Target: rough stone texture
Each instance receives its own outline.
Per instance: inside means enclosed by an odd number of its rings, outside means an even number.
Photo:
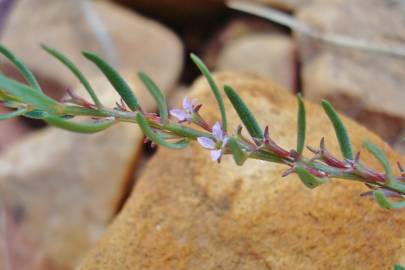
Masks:
[[[221,165],[211,161],[208,152],[194,143],[190,148],[180,151],[161,149],[151,160],[122,211],[97,246],[80,265],[79,270],[102,269],[329,269],[390,269],[394,263],[404,263],[405,218],[402,211],[389,211],[379,208],[375,202],[358,195],[367,189],[362,185],[345,181],[335,181],[310,191],[294,176],[280,178],[285,167],[260,161],[249,160],[243,167],[237,167],[229,156],[224,157]],[[253,111],[261,125],[270,124],[272,136],[283,146],[292,148],[295,144],[296,116],[296,101],[285,90],[270,81],[240,74],[221,73],[215,77],[219,85],[229,84],[235,87]],[[308,120],[308,145],[317,145],[321,137],[325,135],[327,146],[336,154],[339,148],[331,125],[319,106],[306,102]],[[363,139],[367,138],[382,147],[391,161],[402,159],[375,135],[343,116],[355,148],[359,149]],[[214,100],[205,81],[200,80],[194,87],[192,95],[205,105],[202,111],[209,120],[217,119],[218,113]],[[239,123],[228,101],[225,102],[232,127]],[[364,152],[364,161],[376,167],[376,161]]]
[[[318,100],[322,98],[328,98],[340,109],[361,122],[384,137],[388,141],[393,142],[399,133],[404,128],[405,110],[403,104],[405,93],[402,89],[405,82],[405,72],[404,59],[345,49],[322,45],[299,35],[298,39],[300,50],[301,60],[303,64],[303,84],[305,95],[312,100]],[[368,40],[372,42],[396,46],[405,46],[405,25],[404,16],[405,6],[397,1],[379,1],[358,0],[354,1],[339,1],[335,3],[320,2],[302,9],[298,14],[299,19],[324,32],[335,33]]]
[[[240,38],[226,44],[219,56],[216,68],[219,70],[231,70],[249,72],[271,79],[276,82],[289,89],[294,90],[296,86],[295,83],[296,74],[295,65],[295,47],[293,41],[288,36],[282,35],[263,33],[253,33]]]
[[[135,72],[142,70],[151,75],[162,88],[168,89],[174,86],[181,71],[183,60],[183,48],[179,40],[171,31],[157,23],[116,5],[105,1],[88,1],[93,9],[88,9],[80,3],[86,3],[87,1],[76,0],[20,0],[15,6],[3,35],[2,42],[27,63],[42,80],[46,87],[48,80],[58,84],[49,86],[54,93],[56,88],[63,89],[74,86],[76,81],[68,70],[39,48],[39,44],[44,43],[63,51],[88,77],[100,73],[94,65],[81,56],[80,52],[86,50],[94,51],[98,53],[116,66],[120,71]],[[107,39],[103,33],[107,33]]]
[[[143,135],[135,124],[118,124],[103,132],[90,135],[80,135],[53,128],[48,128],[36,133],[21,143],[11,148],[3,154],[0,160],[0,213],[3,208],[8,209],[12,216],[18,215],[17,227],[20,228],[18,232],[30,241],[31,245],[23,245],[18,241],[9,240],[11,246],[17,246],[9,256],[17,263],[28,262],[22,269],[72,269],[99,237],[120,206],[133,176],[133,171],[141,154]],[[90,80],[105,105],[111,107],[120,99],[103,76]],[[141,91],[137,81],[130,79],[145,110],[150,110],[156,106],[145,91]],[[0,243],[8,240],[0,235]],[[4,263],[0,254],[0,267]],[[0,232],[3,222],[0,215]],[[85,97],[79,86],[78,91]],[[27,259],[27,254],[32,256]]]

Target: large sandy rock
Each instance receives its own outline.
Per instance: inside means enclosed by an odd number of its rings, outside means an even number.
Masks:
[[[380,134],[388,141],[393,142],[405,125],[405,108],[402,104],[405,99],[405,93],[402,88],[405,83],[405,67],[403,58],[385,56],[374,53],[362,52],[322,45],[317,42],[299,35],[299,45],[301,60],[303,64],[303,84],[305,95],[312,100],[329,99],[340,109]],[[404,16],[405,6],[399,1],[379,1],[358,0],[354,1],[338,1],[331,3],[320,1],[303,9],[298,12],[298,18],[311,26],[324,32],[340,34],[356,38],[368,40],[373,43],[400,47],[405,45],[405,25]]]
[[[36,133],[21,143],[11,148],[0,157],[0,242],[7,242],[12,248],[8,258],[20,267],[14,269],[64,269],[72,269],[98,238],[121,206],[129,188],[132,184],[133,176],[142,152],[143,136],[137,126],[132,124],[118,124],[103,132],[90,135],[82,135],[64,131],[51,127]],[[95,78],[91,83],[106,106],[112,107],[119,98],[105,78]],[[146,91],[142,91],[138,81],[129,78],[145,110],[150,110],[156,106]],[[18,232],[3,227],[4,219],[1,213],[4,208],[10,212],[9,223],[14,224]],[[0,267],[7,260],[0,255]],[[84,97],[83,89],[77,87],[79,93]],[[15,234],[21,239],[27,239],[22,242],[16,239]],[[6,235],[1,235],[1,231],[7,231]],[[22,244],[28,241],[31,244]],[[11,219],[17,215],[16,220]]]
[[[216,67],[217,70],[231,70],[247,72],[259,75],[272,80],[288,89],[294,90],[296,87],[295,83],[296,77],[295,46],[291,38],[285,35],[265,33],[252,33],[232,41],[231,41],[224,46],[218,57],[218,61]]]
[[[171,31],[157,23],[128,10],[106,1],[68,0],[20,0],[15,6],[3,34],[1,41],[27,63],[49,88],[54,92],[58,89],[74,86],[76,81],[69,71],[40,49],[39,45],[43,43],[61,50],[89,77],[99,73],[95,66],[80,55],[81,51],[88,50],[97,52],[120,70],[135,73],[139,70],[143,70],[152,76],[162,88],[168,89],[174,86],[182,69],[183,59],[183,50],[181,42]]]
[[[296,176],[280,178],[285,167],[265,162],[250,160],[242,167],[237,167],[230,156],[224,157],[220,165],[212,162],[207,151],[196,144],[182,151],[160,149],[148,165],[124,208],[102,239],[81,264],[80,270],[102,269],[310,269],[389,269],[395,263],[404,262],[405,211],[389,211],[381,209],[370,199],[360,197],[359,194],[367,189],[363,185],[344,181],[334,181],[314,190],[306,189]],[[261,125],[270,124],[272,136],[283,146],[293,148],[295,144],[296,116],[296,101],[287,92],[270,81],[240,74],[221,73],[215,77],[220,85],[225,83],[234,86],[253,111]],[[326,136],[327,146],[337,154],[339,148],[331,125],[320,107],[307,102],[308,126],[308,145],[317,145],[322,136]],[[383,148],[391,161],[402,159],[375,135],[347,118],[343,119],[351,135],[355,149],[359,149],[363,139],[368,138]],[[213,98],[205,81],[200,80],[193,88],[192,95],[205,105],[202,110],[205,116],[212,121],[218,118],[218,112]],[[226,101],[231,127],[240,122]],[[364,161],[376,167],[376,161],[364,152]]]

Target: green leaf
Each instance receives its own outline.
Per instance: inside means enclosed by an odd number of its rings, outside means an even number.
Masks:
[[[233,88],[225,84],[224,89],[226,94],[230,100],[241,120],[251,136],[255,139],[263,139],[263,132],[259,126],[255,118],[251,112],[243,101]],[[259,143],[255,141],[257,144]]]
[[[152,81],[150,77],[143,72],[139,72],[138,75],[149,91],[154,98],[158,105],[159,110],[159,114],[161,121],[161,123],[165,123],[164,124],[168,122],[168,111],[166,98],[157,85]]]
[[[212,76],[210,72],[206,66],[203,62],[199,57],[192,53],[190,56],[192,60],[199,69],[203,75],[204,75],[209,84],[212,91],[213,92],[220,110],[221,116],[222,121],[221,122],[223,131],[227,131],[227,120],[225,108],[222,96],[221,95],[219,89]]]
[[[144,133],[151,141],[158,145],[161,145],[169,148],[176,149],[181,149],[186,147],[189,145],[189,141],[185,139],[183,139],[177,142],[173,143],[168,142],[163,139],[163,138],[153,131],[148,122],[142,113],[138,112],[136,115],[136,118],[137,122]]]
[[[302,167],[297,167],[296,166],[295,171],[298,175],[300,179],[306,187],[313,189],[322,184],[326,183],[326,180],[324,180],[313,175],[304,168]]]
[[[124,101],[132,111],[139,109],[138,101],[133,92],[127,83],[116,70],[96,54],[89,52],[83,52],[83,54],[86,58],[92,62],[100,69],[110,82]]]
[[[391,183],[396,181],[395,177],[393,175],[391,167],[388,160],[385,155],[384,153],[379,147],[367,140],[366,140],[363,142],[363,146],[378,160],[383,167],[385,171],[386,176]]]
[[[1,92],[5,93],[13,97],[13,101],[14,100],[28,104],[32,104],[37,108],[49,112],[54,112],[58,110],[59,104],[54,100],[48,97],[34,89],[28,86],[13,80],[7,78],[3,75],[0,74],[0,95],[2,94]]]
[[[394,266],[394,270],[405,270],[405,268],[398,264],[395,264]]]
[[[236,139],[232,137],[231,136],[228,140],[227,144],[229,147],[233,156],[234,160],[237,165],[242,166],[248,157],[246,153],[242,150],[238,143]]]
[[[10,62],[14,64],[27,82],[31,85],[33,89],[38,92],[42,92],[42,90],[39,84],[35,78],[35,77],[28,67],[20,60],[10,51],[5,47],[1,45],[0,46],[0,53],[4,55]]]
[[[41,45],[42,48],[48,53],[54,57],[67,67],[76,77],[82,84],[98,108],[102,106],[100,101],[94,91],[89,82],[84,76],[81,71],[77,68],[73,62],[69,60],[66,56],[57,50],[46,46],[47,45]]]
[[[29,111],[27,108],[21,108],[19,109],[18,109],[12,112],[5,114],[0,114],[0,120],[5,120],[9,119],[23,115]]]
[[[392,202],[388,200],[388,199],[381,190],[376,190],[375,192],[374,190],[374,195],[377,202],[382,208],[389,209],[397,209],[404,208],[405,206],[405,201]]]
[[[345,127],[343,123],[340,119],[338,115],[331,104],[327,101],[323,99],[322,104],[323,108],[328,116],[334,127],[336,135],[338,139],[342,154],[344,158],[348,159],[353,160],[353,155],[351,143]]]
[[[49,115],[43,117],[44,121],[53,126],[55,126],[62,129],[79,133],[88,133],[88,134],[102,131],[108,128],[114,124],[115,123],[115,119],[108,120],[92,123],[81,123],[70,121],[58,116]]]
[[[302,99],[302,95],[298,93],[297,97],[298,107],[298,117],[297,136],[297,152],[301,155],[304,149],[306,132],[306,113],[304,103]]]

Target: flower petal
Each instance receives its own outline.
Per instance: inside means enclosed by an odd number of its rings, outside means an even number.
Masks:
[[[202,146],[207,149],[213,150],[216,149],[216,145],[214,141],[212,139],[205,137],[198,137],[197,140],[200,144]]]
[[[216,122],[213,127],[212,129],[212,133],[215,139],[219,141],[222,141],[224,136],[224,133],[219,122]]]
[[[224,138],[222,143],[221,148],[223,148],[227,145],[229,138],[228,136],[224,136],[226,137]]]
[[[186,111],[191,113],[193,110],[193,105],[190,101],[188,97],[189,96],[185,96],[183,100],[183,104],[182,102],[183,107]]]
[[[180,121],[185,121],[187,118],[187,114],[184,110],[178,109],[173,109],[169,111],[170,115],[171,115],[176,118]]]
[[[221,158],[222,154],[222,150],[212,150],[211,152],[211,156],[214,161],[218,161]]]

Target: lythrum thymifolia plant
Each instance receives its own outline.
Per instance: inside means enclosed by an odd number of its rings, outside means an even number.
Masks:
[[[298,106],[298,122],[297,147],[292,150],[285,149],[272,139],[268,127],[260,127],[251,111],[232,86],[225,85],[223,90],[233,106],[249,136],[242,135],[242,125],[230,130],[228,126],[226,112],[220,89],[204,64],[195,54],[190,57],[207,80],[215,97],[219,110],[220,119],[214,123],[209,123],[199,113],[202,106],[197,100],[191,100],[185,97],[181,108],[168,110],[165,96],[149,76],[140,71],[139,77],[157,103],[159,110],[158,114],[144,111],[138,101],[132,89],[114,68],[96,54],[84,51],[83,56],[98,67],[121,97],[115,108],[108,108],[103,105],[89,82],[73,62],[57,50],[44,46],[43,49],[67,67],[83,85],[90,97],[91,102],[69,90],[70,98],[62,102],[54,100],[44,94],[36,79],[27,66],[5,47],[0,46],[0,53],[16,66],[28,84],[22,84],[0,73],[0,101],[6,107],[10,108],[12,112],[0,115],[0,121],[19,116],[41,119],[51,125],[70,131],[84,133],[93,133],[102,131],[119,122],[128,122],[138,124],[149,141],[154,144],[174,149],[181,149],[187,147],[191,141],[197,141],[204,148],[210,150],[212,160],[220,162],[223,155],[232,155],[236,164],[242,166],[247,159],[257,159],[285,165],[287,168],[283,176],[296,173],[306,187],[313,188],[326,183],[333,178],[362,182],[371,190],[362,194],[372,196],[381,207],[389,209],[405,207],[405,172],[400,164],[398,164],[401,174],[397,176],[393,175],[391,166],[382,150],[367,140],[363,145],[383,166],[385,172],[379,172],[362,163],[359,152],[354,154],[347,130],[335,110],[329,102],[323,100],[322,105],[335,130],[343,158],[339,159],[327,149],[325,139],[321,138],[319,147],[306,147],[314,154],[310,157],[303,156],[303,151],[305,146],[306,120],[304,103],[300,95],[297,96]],[[88,122],[74,121],[76,116],[88,116]]]

